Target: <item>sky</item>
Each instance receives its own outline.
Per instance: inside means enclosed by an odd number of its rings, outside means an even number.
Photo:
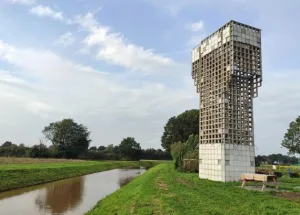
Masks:
[[[169,118],[187,110],[199,107],[199,96],[196,92],[191,75],[191,50],[204,38],[229,21],[234,20],[262,29],[263,82],[258,97],[254,99],[254,125],[256,154],[287,153],[286,149],[280,147],[281,142],[290,122],[296,119],[300,110],[300,45],[299,38],[300,2],[295,0],[285,1],[267,0],[263,1],[251,0],[125,0],[0,0],[0,143],[11,141],[16,144],[35,145],[43,138],[42,131],[48,123],[72,117],[76,122],[86,125],[91,132],[92,146],[113,144],[118,145],[124,137],[132,136],[141,144],[142,148],[161,148],[160,140],[164,126]]]

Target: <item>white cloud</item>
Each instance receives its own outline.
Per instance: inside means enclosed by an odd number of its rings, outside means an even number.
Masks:
[[[5,0],[8,2],[14,4],[23,4],[27,5],[34,4],[36,0]]]
[[[174,67],[181,67],[182,65],[178,64],[171,59],[158,54],[155,54],[153,50],[138,46],[130,42],[120,33],[116,33],[112,31],[110,27],[99,24],[91,12],[83,16],[77,16],[76,21],[78,24],[88,31],[89,35],[85,38],[84,43],[89,47],[98,47],[97,57],[102,60],[111,63],[123,66],[130,69],[148,72],[154,72],[160,69]]]
[[[67,33],[62,34],[59,38],[55,43],[55,44],[60,45],[67,46],[71,45],[76,41],[75,37],[71,32],[67,32]]]
[[[204,31],[204,22],[201,20],[199,20],[199,21],[188,24],[187,27],[188,29],[194,32],[203,31]]]
[[[187,46],[189,47],[193,47],[199,44],[200,44],[201,40],[203,40],[206,36],[206,31],[204,22],[201,20],[200,20],[196,22],[188,23],[186,26],[186,28],[192,32],[193,32],[188,42],[187,41]]]
[[[64,17],[62,12],[53,10],[51,7],[42,5],[38,5],[38,6],[31,8],[30,12],[38,16],[43,17],[50,17],[56,20],[64,20]]]
[[[17,143],[23,142],[33,144],[37,143],[43,127],[52,121],[59,120],[63,117],[72,117],[78,122],[86,124],[92,132],[93,145],[119,144],[120,140],[127,136],[134,136],[145,147],[160,147],[160,137],[155,136],[158,132],[162,132],[163,126],[169,117],[190,108],[197,107],[197,99],[189,97],[196,94],[192,80],[188,83],[182,82],[191,75],[187,72],[177,76],[179,88],[168,87],[164,82],[171,79],[159,78],[155,81],[151,81],[142,75],[128,72],[121,73],[108,73],[83,65],[74,63],[64,59],[52,52],[38,49],[17,47],[0,41],[0,59],[13,66],[13,71],[0,71],[0,99],[5,105],[0,105],[0,141],[11,140]],[[157,140],[155,145],[150,144],[149,140],[153,141],[154,135]],[[158,78],[151,74],[150,78]]]

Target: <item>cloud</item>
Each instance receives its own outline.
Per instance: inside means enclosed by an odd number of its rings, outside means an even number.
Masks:
[[[199,21],[193,22],[186,24],[186,28],[193,33],[191,35],[186,45],[189,47],[193,47],[199,44],[206,36],[207,35],[206,32],[204,21],[200,20]]]
[[[54,19],[57,20],[63,21],[64,19],[63,13],[62,12],[53,10],[51,7],[42,5],[38,5],[38,6],[31,8],[30,12],[33,14],[34,14],[41,17],[49,17]]]
[[[156,137],[156,145],[153,145],[153,138],[158,132],[162,132],[162,128],[169,117],[190,108],[195,107],[197,103],[196,94],[189,72],[177,74],[177,87],[168,86],[166,82],[173,79],[160,78],[156,75],[145,77],[136,73],[127,72],[117,73],[109,73],[84,65],[72,62],[59,56],[51,51],[32,48],[17,47],[0,41],[0,60],[12,66],[8,71],[0,71],[0,99],[5,105],[0,105],[0,125],[1,137],[18,143],[22,142],[35,144],[40,136],[42,128],[50,122],[59,120],[65,117],[72,117],[77,121],[88,126],[92,133],[93,145],[118,144],[125,136],[134,136],[145,147],[160,147],[160,138]],[[189,77],[190,83],[183,82]],[[30,135],[28,135],[28,128],[30,124]]]
[[[34,4],[36,0],[5,0],[8,2],[12,4],[20,4],[29,5]]]
[[[157,54],[152,50],[137,45],[130,42],[119,32],[113,32],[109,26],[101,25],[95,18],[93,13],[88,13],[84,15],[77,15],[74,20],[69,20],[64,17],[62,12],[56,12],[46,6],[38,6],[31,9],[31,12],[40,16],[48,16],[58,20],[63,20],[67,22],[67,24],[77,24],[89,33],[83,41],[85,47],[80,49],[87,53],[93,53],[89,50],[94,47],[98,50],[95,54],[96,58],[97,58],[111,64],[115,64],[133,70],[138,70],[147,73],[154,72],[158,70],[162,71],[163,69],[175,72],[183,69],[185,66],[173,61],[171,58]],[[74,42],[74,37],[70,33],[66,33],[55,43],[68,45]]]
[[[62,34],[59,38],[55,43],[56,45],[60,45],[67,46],[71,45],[76,41],[75,37],[71,32],[67,32],[67,33]]]
[[[154,53],[154,51],[150,49],[145,49],[144,47],[136,45],[130,42],[120,33],[113,32],[110,27],[99,24],[92,13],[89,13],[85,15],[80,15],[76,17],[76,22],[83,28],[88,31],[88,36],[84,39],[84,43],[88,47],[97,47],[98,49],[96,56],[100,59],[110,63],[122,66],[133,70],[137,70],[147,72],[156,72],[159,68],[160,72],[163,68],[178,67],[183,66],[175,62],[170,58]]]
[[[204,22],[201,20],[199,20],[199,21],[188,24],[187,27],[188,29],[194,32],[203,31],[204,31]]]

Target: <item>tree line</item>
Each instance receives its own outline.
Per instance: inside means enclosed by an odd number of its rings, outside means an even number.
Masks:
[[[272,154],[268,155],[259,155],[255,157],[255,160],[256,166],[260,166],[262,164],[271,164],[288,165],[293,165],[298,164],[299,160],[297,157],[293,156],[284,155],[280,154]]]
[[[139,143],[132,137],[127,137],[122,140],[119,145],[98,146],[98,148],[95,146],[89,147],[91,140],[89,137],[91,135],[86,126],[77,123],[72,119],[63,119],[62,121],[54,122],[45,127],[42,132],[44,135],[45,140],[50,141],[52,145],[48,146],[41,139],[39,144],[32,146],[26,146],[23,144],[16,145],[9,141],[4,142],[0,147],[0,156],[10,157],[8,156],[20,157],[43,158],[64,158],[83,159],[106,160],[136,160],[145,159],[166,160],[171,158],[170,153],[167,152],[160,149],[141,149],[140,143]]]
[[[0,156],[40,157],[67,158],[96,159],[125,160],[150,159],[170,159],[171,153],[178,164],[182,165],[183,159],[197,159],[199,128],[199,109],[192,109],[184,112],[176,116],[171,117],[166,124],[161,139],[161,145],[164,150],[158,149],[141,149],[140,143],[137,143],[133,137],[124,138],[119,145],[97,146],[90,147],[90,133],[86,126],[77,123],[72,119],[65,119],[61,121],[51,123],[42,130],[45,140],[49,141],[53,144],[49,147],[42,141],[38,144],[28,148],[24,144],[16,145],[8,141],[2,144],[0,148]],[[295,121],[291,122],[281,144],[284,147],[288,149],[290,154],[300,153],[300,116]],[[285,163],[295,163],[297,158],[277,154],[279,155],[259,156],[256,157],[257,164],[262,163],[271,163],[277,161]]]
[[[111,144],[107,146],[98,146],[100,147],[93,146],[88,149],[85,155],[77,158],[91,160],[136,160],[140,159],[151,160],[171,160],[171,155],[167,152],[160,149],[149,148],[140,150],[136,157],[129,157],[123,158],[120,149],[120,145],[115,145]],[[63,158],[56,148],[52,145],[48,146],[42,143],[32,146],[25,146],[23,143],[18,145],[6,140],[0,147],[0,157],[16,157],[39,158]],[[68,156],[64,158],[69,158]]]

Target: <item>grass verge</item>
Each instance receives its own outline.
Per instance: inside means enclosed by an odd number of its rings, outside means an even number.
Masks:
[[[186,174],[175,171],[170,164],[161,164],[152,168],[141,176],[135,179],[130,183],[119,190],[100,201],[87,215],[114,214],[122,215],[129,214],[176,214],[180,215],[185,214],[226,215],[273,214],[300,214],[300,204],[294,201],[275,195],[271,192],[248,191],[239,187],[241,183],[225,183],[199,179],[197,174],[192,173]]]
[[[0,165],[0,192],[12,189],[17,188],[40,184],[53,181],[72,177],[79,176],[102,171],[118,168],[131,167],[148,166],[152,166],[157,164],[160,162],[152,161],[88,161],[72,162],[65,162],[45,163],[23,164],[4,164]]]

